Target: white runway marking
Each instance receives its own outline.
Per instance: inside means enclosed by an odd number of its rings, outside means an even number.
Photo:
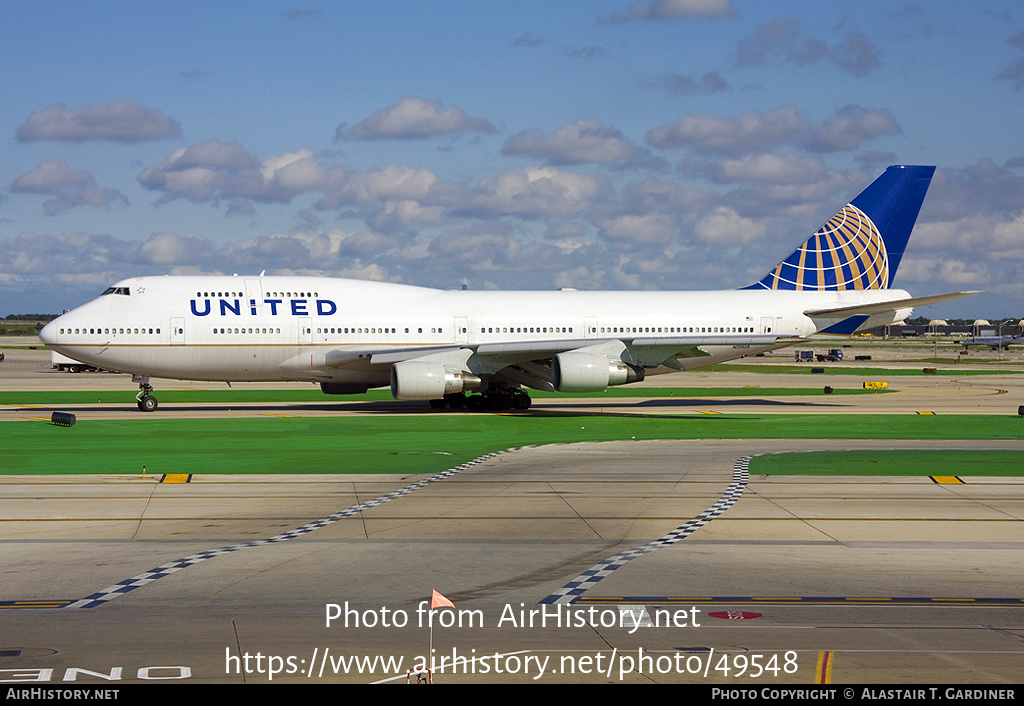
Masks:
[[[448,478],[500,455],[529,447],[515,447],[484,455],[466,463],[404,487],[387,495],[376,498],[270,538],[203,551],[159,566],[151,570],[125,580],[65,606],[70,609],[91,608],[102,605],[118,597],[197,563],[248,548],[287,541],[329,525],[339,520],[405,496],[430,484]]]
[[[739,499],[748,482],[749,461],[754,456],[745,456],[734,463],[733,480],[721,498],[710,508],[666,535],[645,545],[619,553],[595,565],[568,583],[562,588],[540,601],[539,604],[569,604],[630,560],[680,541],[727,510]]]

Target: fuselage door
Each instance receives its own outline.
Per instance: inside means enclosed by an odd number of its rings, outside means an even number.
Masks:
[[[454,342],[457,344],[463,344],[468,342],[468,327],[469,325],[467,317],[454,317]]]
[[[584,338],[598,338],[598,321],[597,317],[586,316],[588,317],[584,317]]]
[[[185,321],[183,317],[171,317],[170,322],[170,345],[183,345],[185,342]]]
[[[311,321],[310,317],[301,317],[297,319],[298,327],[298,343],[302,345],[312,344]]]
[[[773,333],[774,319],[771,317],[760,317],[760,334],[769,334]]]
[[[245,279],[246,297],[246,306],[251,308],[253,307],[260,309],[263,305],[262,287],[259,279]]]

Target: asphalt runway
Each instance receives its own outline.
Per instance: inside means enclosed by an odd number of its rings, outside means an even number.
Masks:
[[[0,643],[0,683],[107,684],[116,676],[123,681],[405,683],[407,669],[433,649],[435,683],[548,682],[705,683],[747,688],[774,684],[869,683],[1015,684],[1024,665],[1024,479],[970,478],[955,486],[921,478],[744,476],[742,458],[762,453],[869,448],[1024,449],[1024,442],[726,441],[703,440],[550,446],[503,452],[434,482],[411,476],[198,476],[185,485],[114,476],[0,477],[0,601],[4,602]],[[899,393],[837,397],[709,398],[697,403],[811,414],[936,411],[1013,413],[1024,397],[1019,375],[898,379]],[[32,354],[9,351],[2,378],[5,389],[72,386],[117,389],[117,375],[51,373]],[[706,374],[708,385],[809,386],[805,376]],[[359,414],[367,408],[408,410],[409,404],[306,404],[308,414]],[[157,414],[227,416],[217,405],[162,406]],[[434,588],[454,602],[457,612],[419,610]],[[138,415],[133,406],[76,409],[81,416]],[[543,400],[543,408],[595,411],[591,402]],[[693,411],[692,400],[668,400],[657,411]],[[613,406],[649,410],[651,400],[623,399]],[[361,665],[343,661],[353,656],[404,661]],[[705,378],[692,372],[668,384],[693,386]],[[2,407],[0,420],[13,422],[23,410]]]

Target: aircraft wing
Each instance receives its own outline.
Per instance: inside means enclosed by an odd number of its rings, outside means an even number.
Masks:
[[[707,356],[706,347],[713,346],[719,351],[730,346],[742,352],[750,348],[777,346],[782,338],[776,335],[742,334],[725,337],[696,334],[672,337],[642,337],[557,339],[536,341],[511,341],[433,346],[354,349],[348,348],[329,351],[324,358],[327,368],[387,366],[414,360],[435,362],[464,369],[477,374],[493,374],[511,366],[530,363],[545,365],[560,354],[578,352],[602,356],[640,367],[652,368],[661,365],[676,368],[678,359]],[[932,304],[978,293],[974,290],[925,297],[907,298],[857,305],[807,310],[803,312],[807,316],[820,319],[847,319],[858,316],[860,323],[873,315]]]
[[[643,367],[655,367],[672,358],[682,358],[706,355],[701,346],[733,346],[741,350],[756,346],[775,345],[780,337],[772,335],[738,334],[730,337],[697,335],[670,337],[605,338],[597,339],[567,339],[540,341],[509,341],[492,343],[456,344],[443,346],[356,350],[334,350],[326,354],[326,367],[339,368],[357,364],[389,365],[412,360],[436,361],[466,366],[471,372],[489,374],[518,363],[546,361],[562,353],[575,352],[588,352],[620,359],[624,362]]]

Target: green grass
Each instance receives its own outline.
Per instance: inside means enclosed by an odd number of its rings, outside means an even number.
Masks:
[[[0,323],[0,343],[4,337],[38,336],[39,332],[46,323],[36,322],[20,322],[3,319]],[[40,342],[39,347],[43,347]]]
[[[945,366],[954,365],[951,371],[956,372],[958,366],[964,363],[975,365],[994,366],[998,366],[1019,365],[1024,363],[1024,358],[1018,355],[1013,357],[1007,356],[1004,352],[1004,358],[999,359],[993,358],[968,360],[966,357],[960,364],[954,363],[948,358],[922,358],[911,360],[904,359],[900,362],[906,363],[910,362],[933,366]]]
[[[717,364],[698,369],[702,372],[743,372],[767,374],[797,374],[812,375],[811,368],[824,368],[824,372],[815,375],[831,376],[836,375],[874,378],[894,376],[944,376],[1024,374],[1024,370],[1009,370],[961,368],[962,364],[949,367],[949,360],[941,363],[929,363],[921,367],[907,368],[854,367],[841,363],[810,363],[786,365],[732,364]],[[889,360],[888,362],[912,363],[920,366],[924,361]],[[923,373],[923,367],[936,368],[936,373]],[[937,367],[943,365],[948,367]]]
[[[193,389],[158,389],[154,393],[161,403],[255,403],[310,402],[325,403],[347,401],[380,401],[393,399],[389,389],[378,389],[355,395],[324,395],[317,386],[303,389],[280,390],[227,388],[211,390]],[[572,397],[592,399],[609,398],[683,398],[738,397],[817,396],[823,395],[823,388],[769,388],[752,386],[737,388],[673,388],[629,387],[611,388],[601,393],[573,393]],[[0,405],[124,404],[134,405],[136,391],[127,388],[122,390],[92,391],[83,390],[11,391],[0,392]],[[536,399],[566,399],[565,393],[533,391],[529,393]],[[835,395],[877,394],[878,390],[848,389],[834,389]]]
[[[757,457],[751,461],[750,470],[751,475],[811,475],[822,476],[845,475],[895,476],[927,476],[931,475],[1016,477],[1024,474],[1024,460],[1020,451],[998,450],[976,451],[950,450],[892,450],[880,451],[811,452],[771,454]]]
[[[416,474],[439,472],[495,450],[527,445],[614,440],[808,438],[863,439],[1024,439],[1024,421],[1015,416],[848,415],[827,417],[804,415],[602,415],[538,413],[515,415],[393,412],[381,415],[304,418],[206,419],[170,419],[154,417],[138,420],[82,421],[73,427],[59,427],[42,420],[3,423],[0,474],[100,473],[139,474],[144,464],[149,473],[371,473]]]

